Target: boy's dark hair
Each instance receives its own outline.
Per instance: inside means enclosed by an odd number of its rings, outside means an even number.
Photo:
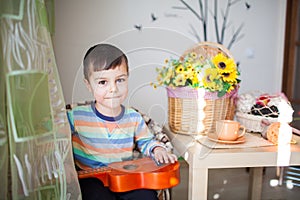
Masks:
[[[125,62],[127,69],[127,73],[128,71],[128,60],[125,54],[118,48],[112,45],[108,44],[97,44],[89,49],[86,53],[84,57],[83,63],[84,71],[84,79],[89,80],[90,73],[93,71],[99,71],[104,70],[113,69],[122,64],[122,62]]]

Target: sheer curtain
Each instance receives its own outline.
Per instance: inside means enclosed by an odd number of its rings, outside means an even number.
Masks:
[[[2,0],[0,10],[0,43],[1,47],[0,54],[0,147],[0,170],[1,176],[0,199],[80,199],[81,196],[73,161],[70,130],[66,116],[64,99],[55,60],[50,33],[54,33],[53,26],[54,21],[53,11],[48,13],[45,5],[49,5],[50,11],[53,5],[53,0],[46,0],[46,4],[43,0]]]

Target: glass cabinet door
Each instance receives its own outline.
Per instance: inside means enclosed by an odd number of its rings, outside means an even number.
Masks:
[[[287,96],[291,103],[294,110],[294,119],[291,125],[296,128],[300,129],[300,69],[300,33],[299,29],[300,25],[300,0],[287,0],[286,17],[285,45],[284,60],[284,64],[282,82],[282,90]]]

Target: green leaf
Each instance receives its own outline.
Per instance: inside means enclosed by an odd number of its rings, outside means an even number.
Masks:
[[[224,96],[226,93],[226,91],[224,90],[220,91],[218,91],[218,95],[217,95],[219,98]]]

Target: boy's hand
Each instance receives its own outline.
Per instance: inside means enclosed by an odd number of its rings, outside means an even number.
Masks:
[[[160,163],[170,163],[168,162],[175,163],[173,162],[177,161],[177,156],[173,154],[169,153],[162,147],[155,147],[153,151],[154,157],[154,159]]]

